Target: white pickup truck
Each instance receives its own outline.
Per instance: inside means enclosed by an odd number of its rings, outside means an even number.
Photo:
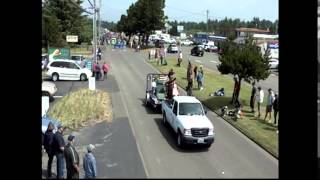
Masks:
[[[210,120],[207,118],[206,113],[200,101],[194,97],[190,96],[175,96],[172,101],[166,100],[162,101],[162,107],[163,121],[164,125],[170,124],[170,125],[175,132],[177,136],[177,144],[179,148],[187,144],[202,144],[206,147],[209,148],[214,141],[215,132],[214,131],[214,127]]]

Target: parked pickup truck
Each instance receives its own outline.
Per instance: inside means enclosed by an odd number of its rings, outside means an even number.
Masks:
[[[171,100],[166,100],[162,101],[162,109],[163,121],[164,125],[170,124],[170,125],[175,132],[177,140],[176,141],[178,147],[182,147],[187,144],[203,144],[208,149],[214,141],[215,132],[214,131],[214,127],[210,120],[207,118],[206,113],[200,101],[194,97],[190,96],[176,96]]]

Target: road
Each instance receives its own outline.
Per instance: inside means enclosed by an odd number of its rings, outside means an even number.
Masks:
[[[186,61],[189,60],[193,63],[197,63],[201,64],[205,67],[213,70],[217,72],[219,72],[217,68],[217,66],[220,62],[217,54],[215,53],[205,52],[203,57],[195,56],[191,56],[190,53],[192,46],[182,46],[183,59]],[[272,72],[268,78],[265,80],[257,82],[257,86],[261,86],[262,90],[263,89],[266,93],[269,88],[271,88],[276,92],[278,92],[278,72],[274,70],[272,70]],[[177,58],[177,54],[171,53],[167,53],[167,56]],[[147,56],[147,52],[144,51],[143,53]],[[229,76],[232,77],[232,75]]]
[[[115,50],[108,49],[103,52],[103,59],[110,63],[111,70],[107,81],[103,82],[97,82],[98,88],[110,92],[112,99],[112,106],[114,114],[114,121],[110,124],[99,124],[93,127],[89,127],[80,131],[78,137],[78,143],[84,144],[95,143],[99,145],[96,151],[97,157],[99,177],[116,178],[142,178],[146,177],[151,178],[278,178],[278,160],[265,151],[225,121],[210,111],[208,111],[208,118],[214,123],[216,134],[216,140],[210,149],[197,148],[178,149],[175,143],[175,137],[172,130],[163,126],[161,114],[145,107],[143,103],[145,95],[146,74],[152,72],[157,72],[151,66],[145,63],[146,56],[143,52],[137,53],[129,49],[125,51],[117,49]],[[78,82],[62,81],[56,83],[59,89],[56,96],[63,96],[67,93],[76,89],[89,86],[87,82]],[[109,141],[105,141],[105,137],[112,134]]]
[[[145,95],[145,82],[146,74],[155,71],[152,67],[145,63],[146,55],[141,52],[137,53],[130,49],[125,51],[117,49],[115,50],[107,49],[103,57],[110,61],[112,71],[110,74],[114,76],[117,82],[121,96],[117,101],[122,101],[125,106],[123,110],[123,116],[128,117],[133,132],[138,146],[145,169],[147,177],[152,178],[278,178],[278,161],[273,157],[250,140],[233,127],[210,111],[208,112],[208,116],[214,124],[216,131],[216,141],[209,150],[194,148],[183,150],[176,148],[173,131],[163,126],[161,114],[155,112],[144,106],[143,102]]]

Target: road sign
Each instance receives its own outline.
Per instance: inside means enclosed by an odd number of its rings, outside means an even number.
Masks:
[[[177,26],[177,30],[179,33],[183,31],[184,30],[184,26]]]
[[[90,77],[88,78],[89,84],[89,89],[94,91],[95,89],[95,77]]]
[[[66,41],[69,42],[78,42],[78,36],[71,35],[67,35],[66,37]]]

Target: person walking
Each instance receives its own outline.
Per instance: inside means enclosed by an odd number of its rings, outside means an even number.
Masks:
[[[64,177],[64,158],[64,154],[65,142],[63,136],[64,128],[62,125],[58,125],[58,129],[56,133],[54,134],[53,143],[53,150],[54,150],[57,161],[56,163],[57,165],[57,179],[63,179]]]
[[[203,80],[204,76],[202,66],[200,66],[198,72],[197,71],[197,76],[198,88],[200,91],[203,90]]]
[[[255,98],[257,89],[255,85],[255,81],[253,81],[252,85],[252,89],[251,93],[250,102],[251,112],[254,113],[255,111],[254,112]]]
[[[97,66],[96,62],[94,62],[92,68],[93,76],[91,77],[96,77],[96,66]]]
[[[52,122],[49,122],[47,129],[44,135],[44,148],[48,156],[47,169],[47,178],[51,178],[52,176],[52,163],[55,153],[53,148],[54,132],[53,134],[54,126]]]
[[[266,112],[264,120],[266,120],[267,115],[269,114],[269,121],[268,121],[270,124],[271,120],[272,107],[274,100],[274,94],[271,88],[269,88],[268,91],[267,101]]]
[[[104,63],[102,67],[104,75],[105,78],[103,79],[107,79],[107,75],[109,70],[109,65],[106,63]]]
[[[68,138],[68,143],[65,148],[64,154],[66,163],[67,175],[67,179],[79,179],[79,174],[80,170],[79,165],[79,156],[73,144],[74,144],[75,135],[69,135]]]
[[[261,114],[260,108],[261,110],[261,105],[263,102],[264,97],[264,93],[262,89],[260,88],[262,87],[258,87],[258,92],[256,96],[257,106],[258,104],[257,108],[258,106],[258,118],[260,118]]]
[[[95,146],[91,144],[90,143],[87,147],[87,152],[84,157],[83,160],[83,166],[85,173],[85,178],[88,179],[95,179],[97,176],[96,160],[93,154],[93,150],[95,149]]]
[[[178,60],[177,65],[179,67],[181,67],[181,63],[183,59],[183,56],[181,50],[180,50],[178,54],[178,57],[177,62]]]
[[[193,92],[192,94],[193,82],[193,71],[191,62],[189,61],[188,67],[187,70],[187,78],[188,84],[186,90],[187,88],[187,94],[188,96],[192,96]]]
[[[273,103],[274,117],[274,124],[277,124],[277,117],[279,110],[279,98],[277,93],[275,93],[275,98]]]

